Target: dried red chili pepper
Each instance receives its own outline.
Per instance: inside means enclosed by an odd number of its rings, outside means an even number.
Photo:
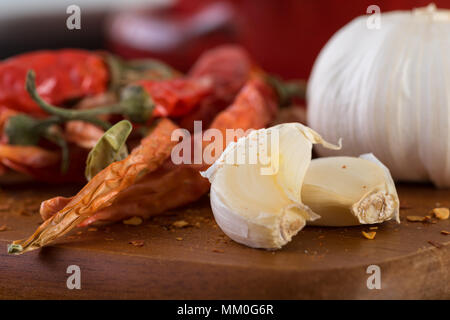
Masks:
[[[66,49],[54,51],[41,51],[26,53],[7,59],[0,63],[0,104],[8,108],[34,114],[45,114],[29,96],[25,89],[25,81],[28,70],[33,69],[37,74],[36,84],[38,93],[48,102],[54,104],[61,104],[69,100],[103,92],[107,89],[109,78],[109,72],[103,58],[98,54],[83,50],[73,49]]]
[[[9,109],[4,107],[0,107],[0,163],[5,170],[2,170],[0,176],[0,183],[6,180],[11,172],[4,168],[8,168],[18,173],[22,173],[41,181],[54,182],[83,181],[82,176],[87,150],[76,147],[72,145],[69,153],[69,146],[65,141],[61,132],[51,124],[54,119],[50,118],[39,120],[14,110]],[[61,147],[63,152],[58,152],[52,144]],[[44,138],[49,141],[44,141],[40,138]]]
[[[85,160],[87,156],[87,150],[71,145],[70,150],[70,159],[68,162],[68,167],[64,174],[60,173],[61,163],[61,153],[57,150],[50,150],[37,146],[30,146],[10,145],[0,144],[0,163],[11,171],[5,171],[0,177],[0,183],[7,181],[11,173],[22,174],[23,177],[30,177],[35,180],[49,183],[86,182],[83,173],[85,165]]]
[[[211,95],[210,95],[200,103],[200,106],[179,120],[180,126],[193,132],[193,124],[194,120],[199,120],[203,122],[203,126],[207,127],[218,113],[231,104],[233,100],[241,89],[249,79],[252,73],[254,67],[246,51],[239,46],[231,45],[224,45],[205,52],[197,61],[190,71],[188,75],[193,78],[209,77],[212,80],[214,89]]]
[[[135,83],[135,84],[143,87],[154,105],[154,110],[151,117],[179,117],[187,114],[199,104],[207,95],[211,94],[213,89],[212,82],[206,77],[193,79],[188,78],[182,79],[183,78],[164,81],[141,80]]]
[[[188,77],[195,78],[209,77],[213,82],[215,99],[220,100],[228,105],[232,102],[238,92],[245,84],[249,78],[253,65],[246,51],[239,46],[231,45],[224,45],[205,52],[197,61],[188,73]]]

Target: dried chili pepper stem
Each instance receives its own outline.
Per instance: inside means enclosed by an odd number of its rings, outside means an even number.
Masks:
[[[122,91],[121,100],[119,103],[108,106],[91,109],[81,110],[70,110],[56,107],[47,103],[41,98],[37,92],[35,82],[35,73],[31,70],[27,73],[26,87],[27,91],[40,108],[48,113],[65,121],[76,120],[86,121],[99,126],[106,130],[110,128],[111,124],[97,118],[98,115],[113,114],[117,114],[125,116],[134,122],[146,122],[151,115],[154,107],[152,99],[141,86],[129,86]]]
[[[60,132],[56,130],[52,130],[52,126],[45,131],[44,136],[47,140],[51,141],[57,145],[61,148],[61,171],[62,173],[66,173],[69,167],[69,150],[67,142],[63,136]]]
[[[45,119],[39,120],[27,115],[21,114],[10,117],[5,127],[5,133],[8,137],[9,144],[14,145],[37,145],[41,138],[44,138],[54,143],[60,147],[62,151],[61,168],[61,172],[65,173],[67,171],[69,163],[69,152],[67,143],[60,132],[59,132],[52,126],[63,122],[60,118],[54,116]]]
[[[106,53],[102,55],[109,68],[110,76],[110,82],[109,86],[110,90],[117,92],[126,83],[142,79],[160,79],[158,80],[170,79],[178,75],[178,72],[163,62],[153,59],[135,59],[128,61],[126,61],[110,53]]]
[[[293,98],[305,99],[306,95],[306,82],[303,80],[298,80],[284,81],[275,76],[269,75],[266,77],[266,81],[274,88],[278,95],[279,99],[279,103],[281,107],[289,105]]]
[[[61,123],[61,120],[57,117],[50,117],[45,119],[39,120],[27,115],[23,114],[19,114],[10,117],[6,123],[4,131],[8,139],[8,143],[12,145],[36,145],[43,136],[50,126]]]

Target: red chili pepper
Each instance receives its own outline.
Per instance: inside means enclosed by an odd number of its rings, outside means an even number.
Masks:
[[[58,105],[73,99],[98,94],[106,90],[109,82],[109,70],[102,57],[98,54],[76,49],[66,49],[54,51],[40,51],[22,54],[8,59],[0,63],[0,105],[16,110],[38,115],[46,114],[30,97],[25,88],[26,73],[31,69],[35,71],[37,75],[36,80],[38,93],[49,103]]]
[[[191,131],[193,130],[193,124],[195,120],[202,120],[204,127],[209,126],[216,115],[230,104],[250,77],[253,67],[252,63],[246,51],[237,46],[229,45],[225,45],[205,52],[198,60],[189,73],[189,77],[194,78],[209,77],[213,83],[213,92],[208,98],[203,100],[197,109],[183,117],[179,122],[180,126]]]
[[[192,117],[209,123],[215,115],[231,103],[239,91],[244,85],[249,78],[252,70],[252,63],[246,52],[238,46],[230,45],[225,45],[208,51],[200,57],[188,74],[186,78],[182,78],[160,82],[143,80],[138,82],[152,98],[156,105],[152,116],[171,116],[176,117],[187,116],[187,120],[181,120],[181,123],[190,124]]]
[[[0,183],[8,179],[8,175],[12,172],[20,173],[25,177],[32,177],[34,180],[51,183],[82,182],[86,181],[83,175],[87,155],[87,150],[75,146],[71,146],[70,151],[70,157],[69,166],[67,172],[63,174],[60,173],[60,163],[61,159],[60,152],[56,150],[48,150],[38,146],[25,146],[0,144],[0,164],[11,171],[5,170],[0,176]]]
[[[162,81],[142,80],[135,83],[135,84],[143,87],[145,91],[151,98],[154,104],[153,117],[179,117],[190,113],[204,98],[212,93],[213,89],[211,79],[204,77],[202,78],[179,78],[171,80]]]
[[[189,72],[189,77],[194,78],[209,77],[213,82],[215,99],[222,100],[225,105],[224,108],[230,104],[249,78],[253,65],[246,51],[239,46],[229,45],[224,45],[205,52],[197,61]]]
[[[49,145],[44,143],[39,145],[13,145],[9,144],[9,138],[5,132],[8,122],[11,118],[22,114],[16,111],[4,107],[0,107],[0,183],[6,183],[11,180],[12,181],[20,180],[27,177],[35,178],[35,180],[53,183],[74,182],[84,182],[84,165],[88,150],[78,147],[74,145],[70,145],[70,157],[68,171],[61,175],[61,155],[60,151]]]

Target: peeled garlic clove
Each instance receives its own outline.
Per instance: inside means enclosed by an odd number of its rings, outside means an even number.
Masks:
[[[211,184],[210,196],[212,209],[217,223],[224,232],[233,240],[251,247],[273,249],[279,248],[291,240],[294,235],[305,226],[307,220],[313,220],[319,217],[302,203],[301,192],[304,177],[310,163],[313,143],[319,143],[330,148],[338,149],[339,147],[327,143],[314,131],[298,123],[280,124],[268,129],[253,131],[247,136],[228,146],[217,161],[206,171],[201,174],[210,180]]]
[[[363,224],[372,224],[394,219],[399,223],[399,200],[394,183],[388,169],[371,154],[364,154],[360,158],[352,157],[326,157],[312,160],[305,177],[302,192],[303,202],[322,218],[308,224],[322,226],[349,226]]]

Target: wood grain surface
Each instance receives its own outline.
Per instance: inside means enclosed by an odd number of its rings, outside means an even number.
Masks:
[[[450,236],[442,234],[442,230],[450,231],[450,220],[414,223],[406,221],[406,215],[427,215],[432,208],[439,206],[450,207],[450,190],[438,190],[428,185],[400,185],[398,189],[402,204],[401,224],[390,222],[379,224],[375,240],[365,239],[360,232],[369,230],[368,226],[345,228],[330,228],[308,227],[301,231],[290,244],[275,252],[247,248],[234,242],[225,236],[214,222],[207,197],[193,205],[149,220],[138,226],[131,226],[120,223],[95,229],[82,228],[75,230],[53,245],[21,256],[6,255],[6,245],[13,240],[23,238],[31,234],[41,221],[38,211],[40,201],[55,195],[71,195],[77,190],[77,186],[51,187],[28,186],[2,188],[0,195],[0,229],[7,229],[0,232],[0,298],[19,299],[25,298],[84,299],[328,299],[417,299],[450,299]],[[78,265],[81,270],[81,290],[69,290],[65,283],[69,276],[66,272],[68,265]],[[367,288],[367,280],[370,275],[366,272],[369,265],[378,265],[381,270],[381,290]],[[183,228],[174,227],[173,222],[185,220],[189,225]],[[135,240],[143,243],[143,247],[128,243]]]

